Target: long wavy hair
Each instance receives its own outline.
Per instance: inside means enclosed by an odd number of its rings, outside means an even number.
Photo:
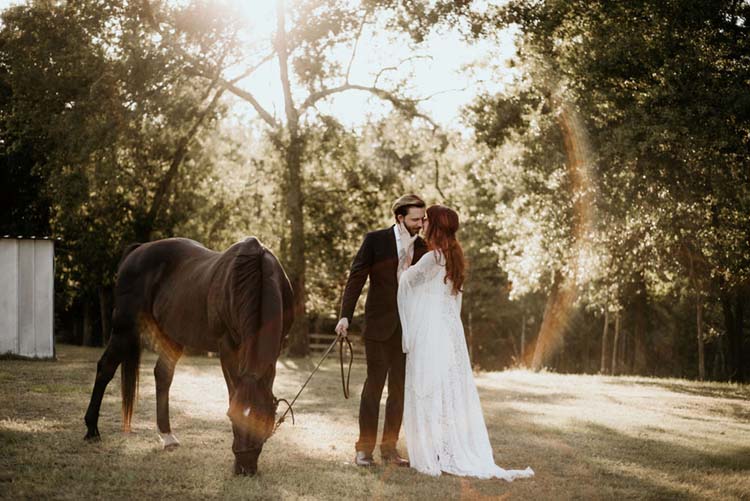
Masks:
[[[461,292],[465,280],[466,264],[462,248],[456,237],[456,233],[459,227],[459,221],[458,214],[450,208],[440,205],[432,205],[427,210],[428,227],[425,235],[425,239],[430,250],[435,250],[445,258],[446,271],[445,284],[450,278],[453,288],[453,295]]]

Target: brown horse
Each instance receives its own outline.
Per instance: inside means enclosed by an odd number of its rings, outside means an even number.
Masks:
[[[180,444],[171,433],[169,418],[169,391],[176,364],[185,347],[218,352],[229,395],[229,415],[234,435],[235,473],[253,475],[257,470],[257,462],[264,443],[272,435],[278,403],[272,392],[276,363],[282,343],[293,322],[293,296],[289,281],[276,257],[255,238],[251,237],[220,253],[209,250],[197,242],[182,237],[129,246],[120,262],[115,289],[112,336],[98,364],[95,383],[85,419],[88,440],[99,440],[98,421],[101,402],[107,385],[121,363],[123,427],[129,432],[137,388],[141,346],[141,331],[148,330],[159,355],[154,371],[156,386],[157,424],[166,449]]]

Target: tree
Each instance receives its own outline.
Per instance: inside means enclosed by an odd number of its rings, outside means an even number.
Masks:
[[[28,151],[31,161],[19,170],[28,169],[43,183],[43,196],[49,201],[51,230],[65,242],[58,268],[63,278],[63,305],[83,304],[86,317],[99,297],[104,328],[107,324],[107,290],[111,287],[120,253],[127,243],[170,234],[175,225],[190,215],[177,209],[192,197],[213,165],[195,146],[195,138],[220,113],[219,100],[224,91],[215,80],[208,83],[198,77],[182,73],[182,55],[169,50],[170,45],[152,36],[136,16],[140,11],[127,2],[102,2],[93,0],[59,5],[41,3],[11,8],[3,13],[4,26],[0,34],[0,61],[6,98],[2,110],[3,129],[9,141],[4,145],[7,152]],[[231,31],[207,17],[172,35],[212,45],[225,58],[232,56]],[[191,13],[189,8],[169,11],[185,28]]]
[[[303,167],[309,144],[308,131],[320,123],[314,112],[319,103],[342,92],[353,91],[366,92],[393,105],[395,109],[413,117],[428,118],[417,111],[417,100],[401,95],[396,85],[388,89],[379,85],[380,78],[386,67],[376,74],[371,84],[351,83],[349,79],[352,64],[356,56],[357,43],[364,29],[376,16],[376,10],[366,3],[345,4],[332,0],[306,0],[288,7],[283,0],[276,2],[276,30],[269,45],[253,58],[256,63],[234,79],[220,77],[219,82],[222,87],[250,104],[268,127],[269,135],[284,163],[283,185],[285,218],[289,226],[288,249],[285,253],[285,266],[295,293],[295,322],[291,332],[290,354],[298,356],[306,355],[308,350],[307,287],[306,282],[308,257],[305,228],[305,180]],[[279,70],[279,86],[284,98],[284,116],[278,119],[261,104],[252,91],[242,87],[242,80],[252,74],[258,67],[272,59],[276,60]],[[210,80],[219,70],[216,64],[197,57],[192,57],[197,73]],[[168,33],[161,19],[149,14],[145,16],[156,33]],[[331,54],[339,47],[348,47],[352,50],[348,62],[337,61]],[[144,1],[145,11],[150,11],[149,3]]]
[[[747,78],[748,64],[740,55],[747,44],[747,5],[735,2],[651,2],[613,6],[602,2],[516,1],[486,13],[483,26],[517,23],[523,32],[519,58],[527,71],[528,83],[516,85],[515,95],[501,97],[475,121],[480,138],[489,144],[514,129],[527,149],[523,158],[531,179],[534,173],[549,182],[555,179],[549,168],[557,163],[548,157],[532,159],[542,145],[551,144],[556,151],[571,151],[565,145],[570,133],[550,143],[540,136],[546,131],[556,132],[550,120],[557,120],[565,132],[566,102],[582,120],[580,128],[588,135],[593,155],[595,200],[599,222],[591,242],[608,257],[600,273],[589,276],[591,285],[613,283],[620,292],[615,297],[622,304],[631,302],[623,293],[642,295],[644,287],[657,287],[665,272],[689,275],[696,300],[699,356],[703,349],[701,306],[708,290],[731,290],[740,295],[746,286],[748,229],[739,216],[747,202],[748,180],[746,160],[738,153],[747,147],[747,95],[739,82]],[[536,210],[542,222],[555,223],[542,229],[551,243],[567,241],[554,228],[574,228],[555,213]],[[545,197],[545,186],[528,184],[529,191]],[[506,113],[514,103],[525,111]],[[740,361],[746,348],[738,346],[737,356]],[[588,297],[612,297],[607,293]]]

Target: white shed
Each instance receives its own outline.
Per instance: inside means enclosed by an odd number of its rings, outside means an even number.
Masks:
[[[0,354],[11,354],[25,357],[44,358],[54,358],[53,314],[54,296],[54,240],[47,238],[5,236],[0,238]]]

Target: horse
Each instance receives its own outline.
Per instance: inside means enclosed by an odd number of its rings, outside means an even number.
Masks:
[[[293,320],[293,293],[289,280],[277,258],[254,237],[249,237],[220,253],[208,249],[198,242],[184,238],[172,238],[128,246],[122,257],[117,271],[111,337],[98,363],[94,387],[84,420],[87,428],[85,440],[92,441],[100,440],[98,421],[102,398],[119,365],[121,372],[123,431],[129,432],[137,390],[142,339],[141,333],[148,330],[159,357],[154,370],[156,388],[157,425],[165,450],[180,444],[172,433],[169,417],[169,391],[176,364],[185,347],[218,353],[229,396],[228,416],[233,427],[234,474],[255,475],[263,445],[273,432],[278,401],[272,393],[276,363]]]

